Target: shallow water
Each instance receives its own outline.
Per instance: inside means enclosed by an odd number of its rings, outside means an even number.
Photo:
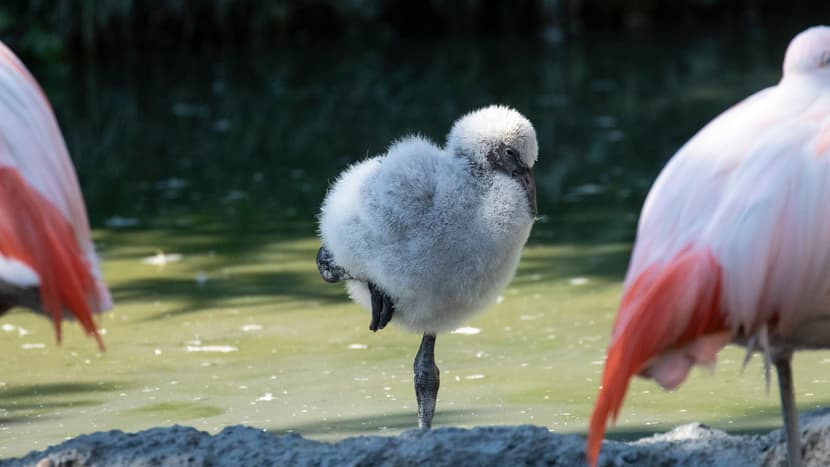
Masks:
[[[157,425],[184,424],[211,431],[240,422],[280,433],[292,430],[313,438],[334,439],[358,433],[396,433],[416,426],[411,365],[420,337],[391,327],[375,334],[368,331],[369,315],[348,301],[342,288],[321,282],[315,267],[315,214],[329,181],[348,163],[383,150],[391,139],[416,131],[440,141],[456,116],[490,102],[510,103],[535,123],[542,149],[536,173],[541,213],[515,279],[494,309],[473,319],[461,332],[438,337],[436,352],[442,380],[435,425],[538,424],[560,432],[585,432],[640,206],[651,182],[672,152],[716,113],[750,93],[777,80],[784,48],[794,30],[585,38],[554,45],[490,42],[393,44],[370,49],[313,48],[175,56],[152,52],[127,54],[114,62],[92,66],[33,66],[59,116],[85,192],[106,278],[118,307],[101,318],[107,350],[102,355],[72,322],[64,327],[64,344],[56,345],[50,323],[28,312],[12,311],[0,325],[0,457],[20,455],[82,433],[113,429],[133,431]],[[629,438],[666,430],[679,423],[700,421],[735,432],[767,430],[779,426],[777,389],[767,395],[759,357],[741,372],[742,350],[733,347],[722,353],[715,376],[696,370],[678,392],[666,393],[649,381],[634,381],[613,437]],[[816,352],[797,355],[795,367],[797,395],[802,410],[828,405],[830,354]]]

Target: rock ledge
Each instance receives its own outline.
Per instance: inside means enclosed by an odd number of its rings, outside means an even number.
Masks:
[[[559,435],[541,427],[526,425],[515,427],[439,428],[427,433],[407,432],[396,437],[380,436],[364,436],[348,438],[335,443],[318,442],[295,435],[277,436],[263,430],[244,426],[231,426],[214,435],[184,426],[155,428],[135,433],[126,433],[117,430],[80,436],[39,452],[34,451],[21,458],[0,461],[2,467],[36,466],[41,467],[158,466],[204,467],[211,466],[395,466],[426,465],[447,467],[525,465],[570,466],[584,465],[584,438],[576,435]],[[765,435],[734,436],[701,424],[687,424],[668,432],[629,443],[605,441],[599,464],[603,466],[647,465],[683,466],[783,466],[786,453],[780,429]],[[830,465],[830,408],[806,414],[801,419],[806,465]]]

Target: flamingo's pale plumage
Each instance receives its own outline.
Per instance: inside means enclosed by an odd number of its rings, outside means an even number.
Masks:
[[[76,176],[60,130],[47,98],[33,77],[10,49],[0,42],[0,314],[18,304],[43,313],[52,319],[59,340],[62,317],[72,316],[103,346],[92,315],[111,308],[110,293],[100,278],[94,248],[91,241],[86,212]]]
[[[642,210],[635,247],[624,285],[623,297],[612,334],[600,390],[591,421],[587,451],[589,462],[597,462],[606,422],[617,417],[631,377],[637,374],[653,378],[666,389],[680,385],[694,364],[713,364],[718,351],[731,341],[765,353],[778,370],[790,462],[796,466],[801,458],[791,380],[790,363],[793,350],[830,347],[830,114],[830,27],[813,27],[795,37],[786,52],[781,82],[753,95],[711,121],[675,154],[653,185]]]
[[[535,187],[531,171],[539,152],[535,132],[530,122],[515,110],[502,106],[490,106],[465,115],[454,124],[443,149],[421,137],[408,137],[394,143],[385,154],[361,162],[344,171],[328,192],[320,215],[321,248],[317,258],[322,277],[332,283],[345,278],[352,298],[373,312],[370,330],[382,329],[390,320],[412,330],[425,333],[414,366],[420,428],[430,428],[438,387],[438,369],[434,362],[435,333],[451,330],[473,314],[490,306],[513,276],[536,214]]]

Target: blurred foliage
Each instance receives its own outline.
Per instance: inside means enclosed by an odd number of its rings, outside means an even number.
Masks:
[[[50,60],[62,54],[83,54],[89,57],[118,54],[124,48],[211,48],[244,45],[278,46],[290,42],[306,42],[324,39],[368,40],[372,42],[409,37],[508,35],[529,35],[557,42],[566,34],[592,33],[598,29],[612,30],[670,27],[679,24],[692,25],[777,22],[799,15],[815,18],[818,23],[830,17],[830,3],[825,0],[797,0],[786,2],[766,0],[516,0],[511,2],[496,0],[431,0],[419,1],[391,0],[8,0],[0,6],[0,38],[25,55]]]

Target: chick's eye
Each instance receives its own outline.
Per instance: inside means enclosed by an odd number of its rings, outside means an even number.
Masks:
[[[517,155],[517,151],[511,148],[508,148],[506,151],[506,155],[511,158],[515,158]]]
[[[825,51],[822,55],[821,57],[820,66],[826,66],[830,65],[830,51]]]

